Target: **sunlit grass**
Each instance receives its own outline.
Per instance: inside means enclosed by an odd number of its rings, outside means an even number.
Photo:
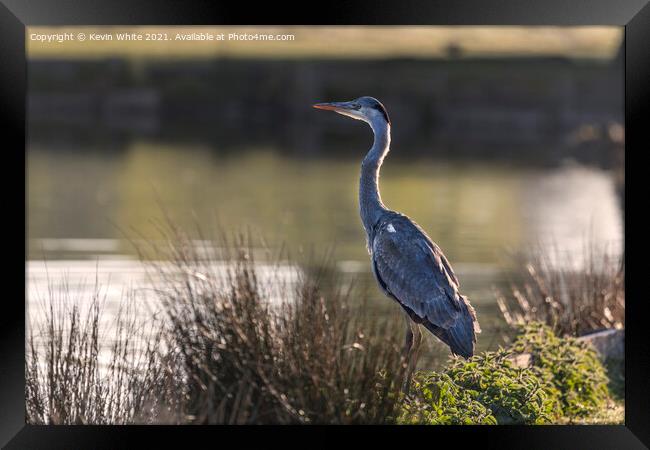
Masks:
[[[497,292],[497,300],[501,313],[508,324],[514,326],[518,324],[539,321],[547,324],[560,334],[578,336],[607,328],[625,328],[625,274],[623,261],[621,256],[593,244],[586,247],[581,258],[571,258],[557,248],[538,248],[529,253],[519,255],[516,259],[519,270],[513,278],[509,292]]]
[[[90,298],[74,297],[66,280],[52,280],[41,311],[28,311],[28,336],[26,344],[25,379],[26,421],[31,424],[61,425],[150,423],[158,417],[158,400],[153,392],[161,380],[165,368],[156,347],[161,331],[149,328],[136,312],[136,303],[127,295],[112,324],[104,322],[103,301],[100,287],[96,286],[95,294]]]
[[[35,424],[119,424],[142,423],[205,424],[383,423],[395,417],[404,365],[400,353],[402,329],[376,315],[365,315],[361,306],[349,303],[350,290],[337,279],[327,260],[290,266],[296,275],[287,282],[278,272],[287,269],[280,254],[268,278],[260,277],[250,238],[244,235],[230,241],[221,236],[200,249],[168,221],[161,226],[161,240],[140,243],[138,249],[155,282],[151,316],[135,315],[129,307],[117,318],[114,338],[106,342],[99,301],[93,296],[88,313],[81,307],[84,299],[71,298],[65,289],[60,296],[46,296],[40,315],[30,315],[32,333],[27,343],[26,378],[27,422]],[[216,261],[226,266],[226,271],[214,271]],[[148,251],[157,257],[143,258]],[[128,298],[124,300],[125,307],[132,304]],[[150,333],[140,332],[148,325]]]

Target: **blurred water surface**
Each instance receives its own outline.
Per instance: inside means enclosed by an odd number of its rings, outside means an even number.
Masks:
[[[41,145],[31,145],[28,155],[28,297],[30,309],[39,293],[47,293],[47,281],[66,276],[77,282],[85,278],[89,290],[97,272],[110,287],[107,292],[109,302],[120,302],[124,289],[145,283],[132,246],[124,235],[160,239],[155,220],[163,217],[161,205],[172,219],[198,239],[197,223],[207,236],[219,229],[230,231],[248,228],[265,239],[272,249],[284,244],[294,253],[313,249],[319,254],[334,246],[335,267],[358,282],[370,297],[375,313],[399,316],[397,307],[373,286],[363,230],[358,216],[357,185],[363,147],[344,158],[299,158],[283,156],[272,148],[252,149],[242,153],[226,152],[199,144],[164,144],[135,140],[118,152],[54,150]],[[458,274],[462,289],[476,307],[484,332],[479,341],[480,349],[494,345],[499,318],[492,289],[504,285],[508,268],[507,253],[538,245],[550,245],[578,259],[588,241],[619,251],[623,242],[622,213],[611,172],[568,163],[551,169],[496,163],[400,158],[397,146],[385,161],[380,182],[383,200],[389,207],[413,217],[442,248]],[[47,259],[49,270],[42,264]]]

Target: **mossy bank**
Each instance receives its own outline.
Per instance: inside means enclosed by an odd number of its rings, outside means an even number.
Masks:
[[[607,372],[594,350],[587,344],[571,337],[561,338],[555,335],[549,327],[540,323],[532,323],[519,329],[516,337],[510,346],[493,352],[485,352],[475,356],[468,361],[453,359],[445,370],[440,373],[421,371],[414,377],[410,394],[404,398],[402,409],[396,421],[401,424],[541,424],[597,421],[594,416],[603,415],[603,411],[608,410],[607,420],[616,422],[621,420],[622,408],[614,406],[609,390]],[[530,355],[530,363],[524,367],[518,367],[514,361],[514,356],[521,353]]]

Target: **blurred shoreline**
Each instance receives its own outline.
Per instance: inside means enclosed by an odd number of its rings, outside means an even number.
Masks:
[[[393,139],[403,157],[424,156],[455,158],[503,159],[554,165],[568,158],[610,169],[619,160],[610,131],[623,123],[623,70],[621,53],[613,61],[577,60],[550,57],[363,60],[252,60],[230,59],[136,62],[125,59],[76,60],[40,59],[29,61],[29,110],[30,141],[36,144],[72,140],[84,146],[98,140],[106,151],[112,147],[110,140],[119,140],[117,148],[134,136],[170,141],[214,143],[216,147],[236,149],[267,146],[292,156],[309,157],[348,153],[347,149],[367,145],[368,133],[352,124],[327,116],[315,120],[310,107],[316,101],[347,99],[372,94],[388,106],[394,125]]]

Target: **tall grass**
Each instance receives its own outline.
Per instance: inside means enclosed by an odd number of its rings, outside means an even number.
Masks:
[[[397,415],[404,365],[400,355],[401,327],[365,314],[364,307],[352,307],[351,290],[344,290],[329,264],[290,264],[280,255],[269,265],[257,265],[250,236],[229,240],[223,237],[199,247],[176,227],[166,224],[163,244],[151,242],[139,246],[155,295],[150,315],[145,318],[126,304],[113,325],[112,339],[108,340],[98,292],[85,309],[63,289],[59,296],[49,292],[42,318],[31,317],[26,364],[26,413],[29,424],[117,424],[140,423],[212,424],[343,424],[392,422]]]
[[[113,324],[101,324],[103,302],[98,286],[92,297],[84,302],[72,296],[67,280],[60,280],[61,284],[56,286],[52,282],[40,316],[34,311],[29,311],[29,332],[27,342],[25,368],[26,390],[26,421],[31,424],[125,424],[152,421],[157,402],[152,390],[160,377],[162,367],[152,339],[143,339],[147,332],[136,313],[134,303],[130,297],[119,310]]]
[[[189,423],[267,424],[314,423],[341,424],[364,423],[383,423],[395,416],[403,367],[399,349],[399,330],[364,314],[363,308],[355,310],[350,303],[350,291],[343,291],[328,264],[286,265],[280,257],[264,275],[256,263],[251,237],[241,235],[230,241],[222,235],[215,246],[197,248],[178,228],[167,228],[166,246],[153,249],[164,263],[153,264],[153,274],[160,280],[158,294],[167,325],[164,338],[172,360],[176,361],[174,379],[178,380],[176,410],[182,412],[182,421]]]
[[[598,249],[593,245],[585,250],[582,265],[559,253],[558,249],[552,250],[538,249],[525,256],[521,255],[517,258],[516,267],[522,268],[516,273],[509,292],[497,291],[497,301],[501,312],[508,325],[524,324],[536,321],[545,323],[560,335],[580,335],[605,328],[623,328],[625,323],[625,301],[624,266],[620,257],[614,256],[603,249]]]

